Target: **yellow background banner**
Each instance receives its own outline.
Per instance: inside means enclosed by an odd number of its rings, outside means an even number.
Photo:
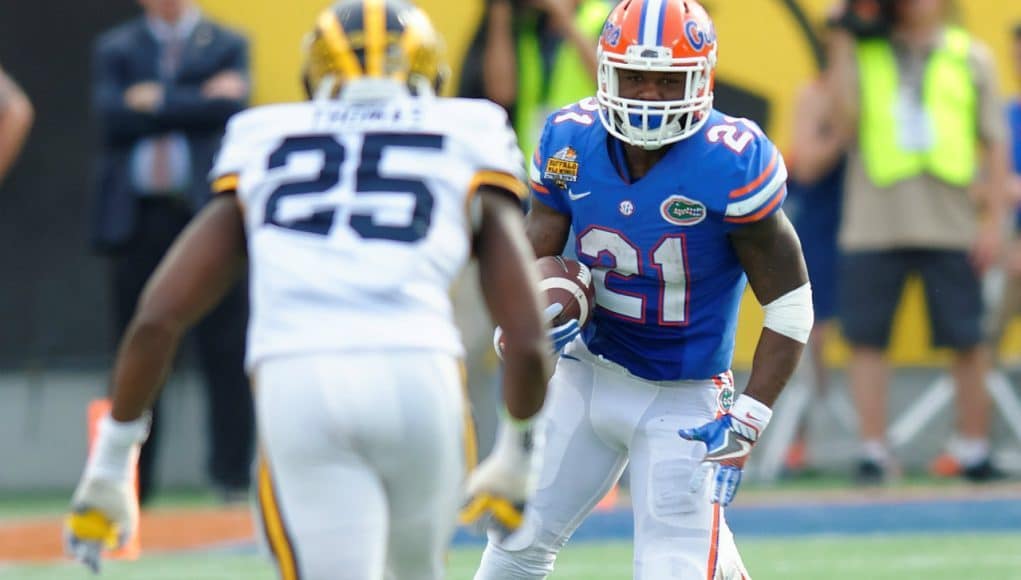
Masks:
[[[704,0],[716,23],[720,46],[718,77],[768,101],[770,113],[767,132],[782,148],[787,144],[795,111],[793,102],[799,87],[816,73],[811,35],[834,0]],[[299,79],[301,42],[319,11],[330,4],[321,0],[257,1],[224,0],[198,0],[208,15],[247,34],[251,41],[255,104],[302,99]],[[961,19],[966,28],[990,47],[996,56],[1003,93],[1013,92],[1016,85],[1010,60],[1010,29],[1021,20],[1021,2],[1001,0],[968,0],[959,3]],[[897,364],[926,365],[937,363],[943,355],[930,349],[928,328],[920,283],[912,280],[905,292],[905,299],[895,319],[891,357]],[[419,0],[417,4],[427,11],[446,40],[449,59],[456,78],[460,62],[478,24],[482,9],[481,0]],[[744,300],[735,361],[736,369],[749,366],[762,321],[761,310],[749,291]],[[833,340],[826,356],[835,365],[846,361],[847,347],[839,340]],[[1005,342],[1006,351],[1021,352],[1021,326],[1014,325]]]

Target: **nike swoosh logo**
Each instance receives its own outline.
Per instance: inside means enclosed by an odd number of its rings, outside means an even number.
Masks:
[[[568,188],[568,196],[572,201],[576,201],[588,196],[593,192],[589,191],[585,192],[576,194]]]
[[[728,453],[716,455],[713,460],[717,461],[725,459],[740,458],[748,455],[752,448],[752,444],[742,439],[736,439],[735,442],[739,445],[740,449],[732,451]]]

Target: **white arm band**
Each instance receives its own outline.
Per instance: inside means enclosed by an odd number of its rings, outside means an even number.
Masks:
[[[781,296],[768,304],[763,306],[765,314],[764,327],[802,343],[807,343],[814,321],[814,315],[810,282],[805,284]]]

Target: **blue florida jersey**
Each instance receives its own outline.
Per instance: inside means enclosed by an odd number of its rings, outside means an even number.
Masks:
[[[642,179],[632,182],[622,175],[613,159],[622,159],[622,151],[599,122],[595,99],[586,99],[552,114],[547,121],[529,171],[533,199],[571,218],[578,258],[592,269],[597,303],[592,323],[582,333],[589,350],[627,368],[634,375],[651,380],[707,379],[730,369],[740,300],[747,282],[727,233],[778,212],[786,195],[786,169],[779,151],[753,122],[713,112],[699,133],[673,145]]]

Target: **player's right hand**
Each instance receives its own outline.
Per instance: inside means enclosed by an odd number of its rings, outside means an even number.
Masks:
[[[575,339],[580,332],[580,322],[576,319],[571,319],[560,325],[551,327],[548,334],[554,349],[554,354],[558,356],[563,350],[565,346]],[[563,311],[563,305],[559,303],[552,303],[544,311],[544,318],[548,325]]]
[[[63,530],[65,551],[68,556],[83,563],[95,573],[99,572],[102,551],[120,548],[133,535],[138,525],[139,511],[137,496],[134,487],[134,475],[141,445],[148,435],[149,417],[145,415],[133,421],[118,422],[108,415],[100,419],[97,437],[87,462],[81,479],[73,495]]]
[[[131,481],[120,482],[86,477],[82,479],[73,497],[70,510],[65,520],[64,541],[66,554],[85,565],[95,573],[99,572],[102,551],[119,549],[135,531],[138,520],[138,507]]]
[[[581,330],[579,321],[574,318],[564,323],[556,326],[551,326],[548,331],[548,335],[553,346],[553,356],[558,358],[565,346],[577,337]],[[549,325],[563,311],[563,305],[556,302],[546,307],[543,314],[545,322]],[[494,332],[493,342],[495,351],[502,361],[503,355],[503,329],[497,326]]]
[[[493,451],[470,475],[467,484],[467,500],[460,517],[461,523],[470,527],[478,533],[493,531],[502,537],[514,532],[522,523],[525,503],[533,491],[539,468],[538,458],[541,451],[542,439],[534,421],[516,421],[504,419],[501,425]]]

